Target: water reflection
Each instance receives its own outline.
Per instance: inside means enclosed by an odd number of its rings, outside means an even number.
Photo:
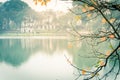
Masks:
[[[21,63],[27,60],[30,55],[29,52],[29,51],[27,48],[26,50],[22,48],[21,41],[19,40],[8,40],[4,39],[6,40],[2,39],[4,40],[0,40],[0,46],[1,44],[0,49],[1,49],[0,52],[0,60],[1,62],[5,62],[13,65],[16,66],[20,65]]]
[[[83,58],[80,56],[79,56],[80,54],[84,56],[89,54],[85,54],[86,52],[90,52],[85,50],[87,46],[84,44],[80,42],[71,42],[67,39],[37,39],[31,38],[33,39],[0,39],[0,63],[0,75],[2,75],[2,77],[0,77],[0,80],[74,80],[76,76],[73,75],[74,70],[75,70],[67,61],[64,55],[65,55],[70,59],[73,64],[81,68],[89,66],[89,67],[93,65],[96,60],[94,59],[89,59]],[[81,46],[82,44],[82,48]],[[91,63],[93,64],[90,64]]]
[[[44,55],[40,55],[42,54],[44,54],[39,52],[34,55],[35,56],[30,57],[30,59],[23,65],[22,65],[18,68],[14,68],[5,64],[1,64],[0,71],[0,75],[3,75],[0,78],[2,80],[74,80],[73,73],[72,75],[73,69],[68,63],[67,64],[65,57],[64,59],[63,55],[59,54],[57,54],[51,57],[50,55],[46,57],[45,53]]]
[[[30,55],[34,54],[39,51],[44,52],[44,53],[50,55],[54,55],[52,54],[56,51],[60,51],[59,52],[64,50],[68,47],[66,46],[67,44],[67,40],[63,40],[49,39],[4,39],[0,40],[0,46],[1,44],[0,49],[1,49],[0,52],[0,59],[1,63],[3,61],[13,65],[14,66],[18,66],[22,63],[26,61],[27,61],[27,60],[30,56]]]
[[[73,74],[73,67],[69,65],[65,57],[64,58],[64,54],[67,54],[68,56],[67,48],[68,40],[66,39],[1,39],[0,42],[0,63],[0,76],[1,74],[0,80],[72,80],[74,79]]]

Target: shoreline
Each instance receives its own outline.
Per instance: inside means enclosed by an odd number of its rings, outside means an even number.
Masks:
[[[69,39],[71,37],[67,36],[36,36],[30,35],[32,36],[0,36],[0,39]]]

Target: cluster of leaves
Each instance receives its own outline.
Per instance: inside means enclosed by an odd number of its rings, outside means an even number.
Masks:
[[[88,34],[84,34],[84,35],[79,32],[79,30],[78,30],[73,27],[73,31],[76,33],[74,35],[79,37],[80,39],[81,40],[86,39],[90,40],[88,45],[91,45],[92,47],[92,53],[93,53],[95,57],[99,59],[94,67],[95,67],[94,69],[90,70],[81,69],[75,66],[71,63],[72,66],[76,68],[79,72],[79,74],[76,80],[79,79],[80,76],[84,76],[84,80],[88,80],[92,79],[99,80],[105,80],[109,79],[110,75],[112,72],[114,73],[116,65],[118,68],[115,74],[114,79],[110,79],[112,80],[116,80],[120,71],[120,18],[119,19],[120,13],[120,1],[114,0],[78,0],[73,0],[73,2],[74,8],[69,10],[73,13],[77,15],[75,17],[76,21],[82,20],[81,21],[86,23],[82,25],[89,24],[85,27],[90,28],[91,26],[92,30]],[[107,64],[112,64],[112,68],[107,72],[103,73],[103,75],[100,74],[102,70],[103,70],[109,65]],[[106,47],[110,47],[109,49],[105,50],[103,46],[104,45],[106,45]],[[110,62],[113,61],[113,63]],[[119,65],[117,65],[118,63]]]
[[[50,0],[33,0],[36,6],[39,2],[41,5],[42,6],[46,6],[49,1],[50,3]]]

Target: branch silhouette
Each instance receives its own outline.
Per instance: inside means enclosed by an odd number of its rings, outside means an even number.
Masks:
[[[88,44],[94,47],[92,47],[93,51],[94,55],[95,53],[96,58],[103,59],[105,60],[98,63],[102,63],[101,64],[97,66],[94,70],[87,70],[81,69],[76,66],[73,64],[67,59],[68,61],[71,65],[72,66],[78,70],[79,74],[77,78],[74,80],[78,80],[81,76],[84,76],[84,80],[94,80],[92,79],[99,80],[107,80],[107,78],[109,78],[111,73],[115,73],[114,79],[110,79],[113,80],[117,80],[120,70],[120,18],[119,20],[120,12],[120,5],[119,1],[115,0],[114,1],[100,0],[73,0],[73,4],[75,2],[74,8],[69,10],[73,13],[73,14],[78,15],[84,16],[88,14],[94,14],[99,15],[94,18],[91,17],[90,20],[98,19],[103,17],[102,22],[106,24],[104,26],[105,30],[96,30],[91,33],[87,34],[81,34],[78,30],[73,27],[73,32],[80,36],[76,36],[80,38],[79,40],[90,39],[94,40],[94,44],[90,42],[89,43],[91,44]],[[98,51],[95,47],[102,44],[103,42],[105,45],[105,41],[106,42],[110,43],[110,48],[111,46],[112,51],[106,54],[105,54],[102,52]],[[105,70],[109,64],[113,64],[112,65],[111,69],[101,75],[101,71]],[[116,72],[114,72],[114,70],[117,66],[118,68]],[[73,11],[77,8],[81,8],[77,11]],[[102,58],[96,55],[101,55],[104,57]],[[85,21],[85,19],[83,18],[80,19],[83,21]],[[98,24],[98,28],[101,28],[100,24],[99,26]],[[111,45],[111,41],[113,41],[116,43],[112,43]],[[84,9],[84,12],[82,12],[82,9]],[[92,27],[90,26],[88,25],[88,27]],[[89,9],[90,7],[91,9],[91,10]],[[113,63],[110,62],[113,61]],[[109,10],[109,14],[108,12]],[[86,21],[87,23],[87,20]],[[97,45],[94,45],[95,44]]]

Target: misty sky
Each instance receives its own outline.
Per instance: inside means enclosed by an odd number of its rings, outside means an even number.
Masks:
[[[52,1],[48,3],[47,6],[41,6],[40,4],[36,5],[34,4],[33,0],[21,0],[27,3],[31,8],[37,11],[42,11],[48,9],[53,9],[55,11],[59,11],[57,10],[66,12],[68,9],[72,7],[72,5],[71,1],[66,1],[54,0],[50,0]],[[0,2],[4,2],[8,0],[0,0]]]

